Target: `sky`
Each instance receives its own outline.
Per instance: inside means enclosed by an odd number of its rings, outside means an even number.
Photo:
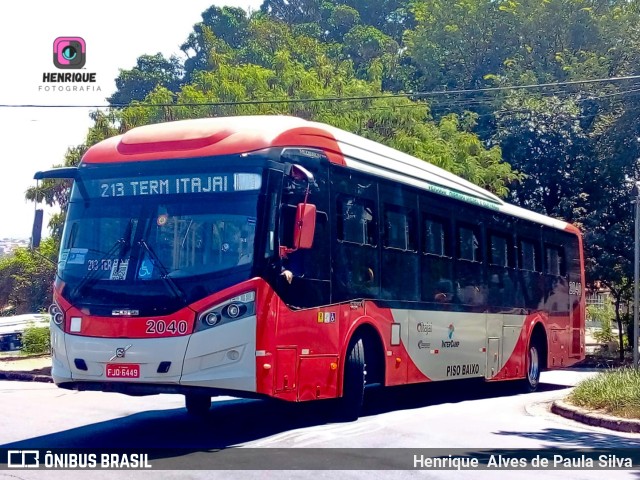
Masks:
[[[80,2],[70,5],[44,0],[23,0],[19,2],[0,2],[0,39],[9,54],[0,66],[0,105],[106,105],[106,100],[115,90],[115,81],[120,69],[131,69],[140,55],[162,53],[167,57],[173,54],[183,57],[179,47],[186,39],[194,24],[201,21],[201,13],[211,5],[240,7],[246,10],[258,10],[263,0],[189,0],[185,1],[111,0],[107,2]],[[90,108],[22,107],[0,106],[0,163],[5,166],[0,172],[0,238],[30,238],[35,206],[24,198],[25,192],[36,184],[34,173],[63,163],[66,148],[82,143],[92,122],[89,117]],[[86,44],[86,62],[82,70],[59,70],[53,63],[53,43],[57,37],[82,37]],[[45,91],[43,79],[43,73],[72,72],[95,73],[95,91],[75,92]],[[43,234],[47,234],[46,222],[52,210],[46,208]]]

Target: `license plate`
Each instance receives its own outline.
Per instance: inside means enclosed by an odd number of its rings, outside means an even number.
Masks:
[[[106,369],[106,376],[109,378],[140,378],[140,365],[136,364],[107,364]]]

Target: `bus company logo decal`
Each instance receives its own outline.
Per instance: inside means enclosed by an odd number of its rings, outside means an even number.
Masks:
[[[83,38],[75,36],[62,36],[56,38],[53,43],[53,63],[56,68],[60,70],[67,70],[62,72],[43,72],[42,77],[42,84],[38,86],[38,90],[42,92],[101,92],[101,85],[95,85],[96,81],[96,73],[81,71],[86,63],[86,56],[87,52],[86,43]]]
[[[419,322],[416,328],[418,333],[423,333],[427,335],[432,332],[432,322]]]
[[[448,328],[448,339],[450,340],[442,340],[442,344],[441,347],[444,348],[458,348],[460,345],[460,341],[456,340],[453,340],[454,332],[455,332],[455,328],[453,324],[450,324]]]
[[[418,347],[418,349],[430,349],[431,345],[431,343],[420,340],[417,345]]]

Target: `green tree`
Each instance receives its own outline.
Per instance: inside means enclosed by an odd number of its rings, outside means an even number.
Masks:
[[[76,165],[85,149],[107,137],[141,125],[178,119],[229,115],[286,114],[325,122],[400,149],[462,176],[504,197],[509,187],[521,177],[502,160],[500,147],[487,147],[473,132],[478,116],[461,113],[433,120],[428,104],[408,98],[385,96],[383,78],[393,67],[393,60],[399,47],[395,40],[375,27],[355,25],[345,35],[345,43],[326,42],[308,35],[280,20],[258,13],[247,17],[239,10],[213,7],[206,11],[183,47],[192,56],[186,61],[188,74],[180,87],[144,80],[146,96],[140,99],[139,90],[127,84],[114,95],[125,107],[94,113],[94,126],[90,129],[85,144],[69,151],[64,164]],[[30,192],[30,198],[58,204],[64,208],[68,197],[69,183],[44,182],[38,191]],[[337,21],[339,11],[346,23],[357,21],[356,8],[329,8],[323,3],[318,14],[326,21]],[[335,100],[353,97],[362,98],[357,100]]]
[[[216,55],[224,55],[232,49],[242,48],[250,34],[249,29],[249,19],[246,12],[242,8],[212,6],[202,13],[202,21],[193,26],[193,30],[180,48],[187,56],[184,67],[186,80],[190,79],[194,72],[214,68],[217,63],[215,59]]]
[[[21,248],[16,249],[11,256],[0,259],[0,306],[7,308],[15,314],[32,313],[46,310],[52,302],[52,289],[56,266],[57,253],[59,244],[55,238],[49,237],[41,243],[40,247],[36,250]]]
[[[178,58],[173,56],[169,59],[165,59],[161,52],[154,55],[143,55],[138,58],[136,66],[130,70],[125,70],[121,69],[119,75],[116,79],[116,84],[117,90],[112,96],[107,99],[111,105],[125,105],[134,100],[142,100],[152,91],[158,86],[162,86],[172,91],[177,90],[182,80],[182,66]]]
[[[604,343],[612,341],[615,339],[612,328],[612,322],[615,313],[612,302],[607,298],[602,305],[587,305],[587,316],[592,321],[600,324],[600,329],[593,336],[600,342]]]
[[[580,110],[574,103],[563,101],[556,97],[544,98],[515,95],[505,102],[504,109],[497,112],[497,131],[494,141],[501,146],[504,159],[513,167],[523,173],[525,177],[520,186],[513,190],[511,198],[514,202],[532,210],[571,221],[581,221],[589,191],[585,187],[593,168],[590,164],[590,138],[581,128]]]

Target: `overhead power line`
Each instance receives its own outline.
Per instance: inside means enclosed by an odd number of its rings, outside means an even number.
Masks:
[[[600,83],[612,83],[640,79],[640,74],[631,76],[624,76],[570,81],[508,86],[490,87],[474,89],[439,90],[424,92],[412,92],[391,94],[369,95],[346,97],[324,97],[292,99],[251,100],[190,103],[167,103],[155,104],[147,103],[125,104],[82,105],[58,104],[0,104],[0,108],[123,108],[135,106],[140,107],[181,107],[214,106],[219,107],[232,106],[281,104],[358,101],[399,98],[424,98],[454,95],[471,95],[519,90],[528,90]]]

